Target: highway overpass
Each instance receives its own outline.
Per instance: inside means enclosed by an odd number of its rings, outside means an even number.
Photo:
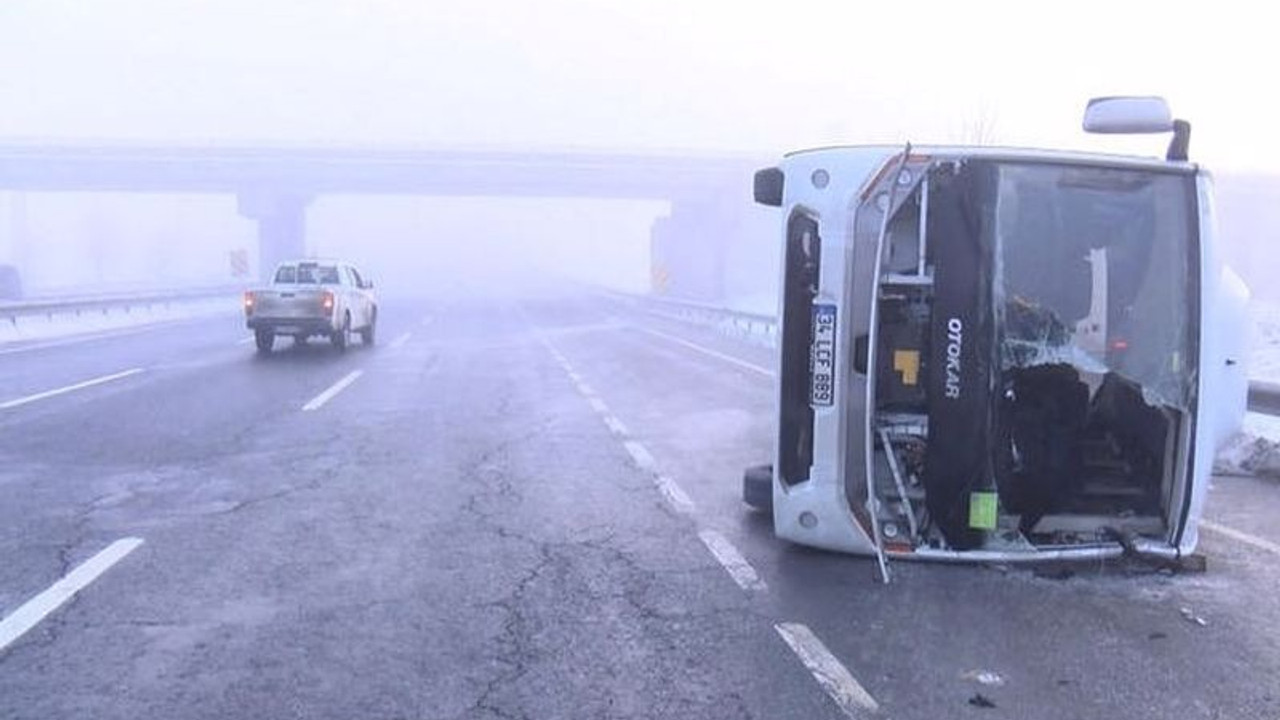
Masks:
[[[743,231],[745,215],[750,211],[751,173],[771,159],[756,156],[566,150],[550,151],[464,150],[361,147],[278,147],[87,145],[0,142],[0,190],[48,192],[107,191],[115,192],[235,194],[241,214],[259,223],[259,268],[269,268],[283,258],[305,254],[305,213],[310,201],[323,194],[383,194],[445,196],[540,197],[653,200],[671,202],[671,216],[655,224],[653,238],[654,276],[674,285],[676,294],[715,299],[723,282],[724,246]],[[686,255],[688,268],[678,266]]]

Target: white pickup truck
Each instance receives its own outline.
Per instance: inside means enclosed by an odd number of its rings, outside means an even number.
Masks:
[[[363,277],[354,266],[340,261],[308,259],[282,263],[277,267],[270,287],[247,291],[243,299],[247,327],[254,331],[257,349],[261,353],[271,353],[277,335],[292,336],[297,344],[305,343],[311,336],[327,337],[339,351],[346,350],[352,332],[358,332],[364,345],[374,345],[378,311],[372,282]]]

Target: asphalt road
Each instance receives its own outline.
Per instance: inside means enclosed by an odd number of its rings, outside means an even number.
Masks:
[[[462,296],[383,302],[379,346],[339,353],[317,343],[258,358],[236,318],[175,325],[47,347],[0,349],[0,718],[59,718],[1277,718],[1280,709],[1280,486],[1246,478],[1217,478],[1202,542],[1209,572],[1171,576],[1128,565],[1079,568],[1068,578],[1043,577],[1022,569],[896,563],[893,584],[878,584],[873,562],[785,545],[739,499],[741,469],[768,459],[771,438],[769,352],[599,296]],[[61,607],[45,602],[69,583],[84,586]],[[15,635],[13,628],[43,602],[48,613]],[[978,682],[977,670],[998,675],[998,685]],[[970,705],[979,692],[995,707]]]

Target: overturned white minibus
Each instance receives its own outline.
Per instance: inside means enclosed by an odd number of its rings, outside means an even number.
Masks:
[[[1211,177],[1186,157],[1190,125],[1172,117],[1160,98],[1102,98],[1088,104],[1084,128],[1095,133],[1173,132],[1166,158],[982,147],[840,147],[797,152],[755,176],[756,202],[780,208],[783,241],[777,364],[777,429],[774,465],[746,472],[743,497],[754,506],[771,509],[777,536],[810,546],[885,557],[1007,561],[1111,557],[1129,553],[1174,560],[1193,552],[1215,451],[1241,424],[1247,393],[1245,350],[1247,288],[1215,255]]]

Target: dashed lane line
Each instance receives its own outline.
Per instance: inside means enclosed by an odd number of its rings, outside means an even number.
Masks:
[[[624,447],[638,468],[652,475],[655,485],[665,500],[676,512],[686,515],[693,515],[696,506],[688,495],[673,479],[659,472],[656,460],[644,445],[637,441],[629,439],[630,433],[626,427],[609,409],[606,403],[572,370],[567,361],[562,361],[562,365],[578,391],[601,417],[606,426],[614,435],[623,440]],[[547,342],[547,349],[560,361],[564,358]]]
[[[255,341],[255,336],[248,336],[243,338],[242,338],[235,343],[238,345],[245,345]]]
[[[644,327],[639,327],[638,329],[644,332],[667,340],[706,355],[771,378],[774,374],[768,369],[715,350],[694,343],[674,335]]]
[[[661,493],[674,510],[685,515],[692,515],[695,510],[695,504],[674,479],[662,474],[657,474],[654,479],[656,485]]]
[[[131,537],[116,541],[77,567],[46,590],[32,598],[0,622],[0,652],[5,649],[100,576],[142,544],[143,539]]]
[[[1275,554],[1280,556],[1280,544],[1207,520],[1201,519],[1200,526],[1255,548]]]
[[[780,623],[774,626],[778,633],[846,716],[855,720],[865,717],[880,710],[878,703],[806,625],[798,623]]]
[[[394,349],[398,349],[404,346],[413,334],[410,332],[404,332],[389,343],[389,348]]]
[[[639,468],[643,470],[652,471],[656,470],[656,462],[645,446],[638,442],[633,440],[625,440],[623,444],[628,453]]]
[[[625,438],[630,434],[625,425],[614,415],[610,413],[606,413],[603,417],[603,421],[612,433],[622,438]]]
[[[774,628],[847,717],[857,720],[879,712],[879,704],[827,648],[807,626],[799,623],[778,623]],[[698,537],[711,554],[741,588],[748,591],[766,591],[767,585],[754,568],[727,538],[710,528],[698,531]],[[653,474],[655,484],[668,503],[680,513],[692,515],[695,504],[674,480],[658,471],[656,460],[644,445],[634,440],[624,439],[623,445],[638,467]],[[558,351],[543,340],[545,344],[580,392],[602,416],[603,420],[612,432],[623,439],[629,435],[622,423],[608,411],[604,403],[573,369]],[[646,332],[757,373],[772,377],[772,371],[662,332],[641,328]]]
[[[743,590],[754,591],[762,591],[767,589],[767,585],[745,558],[731,542],[718,532],[708,529],[699,530],[698,536],[713,556]]]
[[[145,372],[141,367],[94,378],[70,385],[29,395],[0,403],[0,410],[14,408],[45,399],[100,385],[132,376]]]
[[[303,411],[315,411],[322,407],[333,398],[353,383],[363,374],[363,370],[354,370],[339,380],[327,389],[305,404],[302,408]]]
[[[629,435],[628,430],[618,418],[610,412],[604,401],[596,395],[584,393],[585,397],[593,409],[601,415],[603,421],[613,434],[624,440],[623,444],[637,466],[643,470],[653,474],[654,483],[664,498],[679,514],[691,515],[694,511],[694,503],[678,484],[672,479],[658,472],[656,460],[644,445],[636,441],[626,439]]]

